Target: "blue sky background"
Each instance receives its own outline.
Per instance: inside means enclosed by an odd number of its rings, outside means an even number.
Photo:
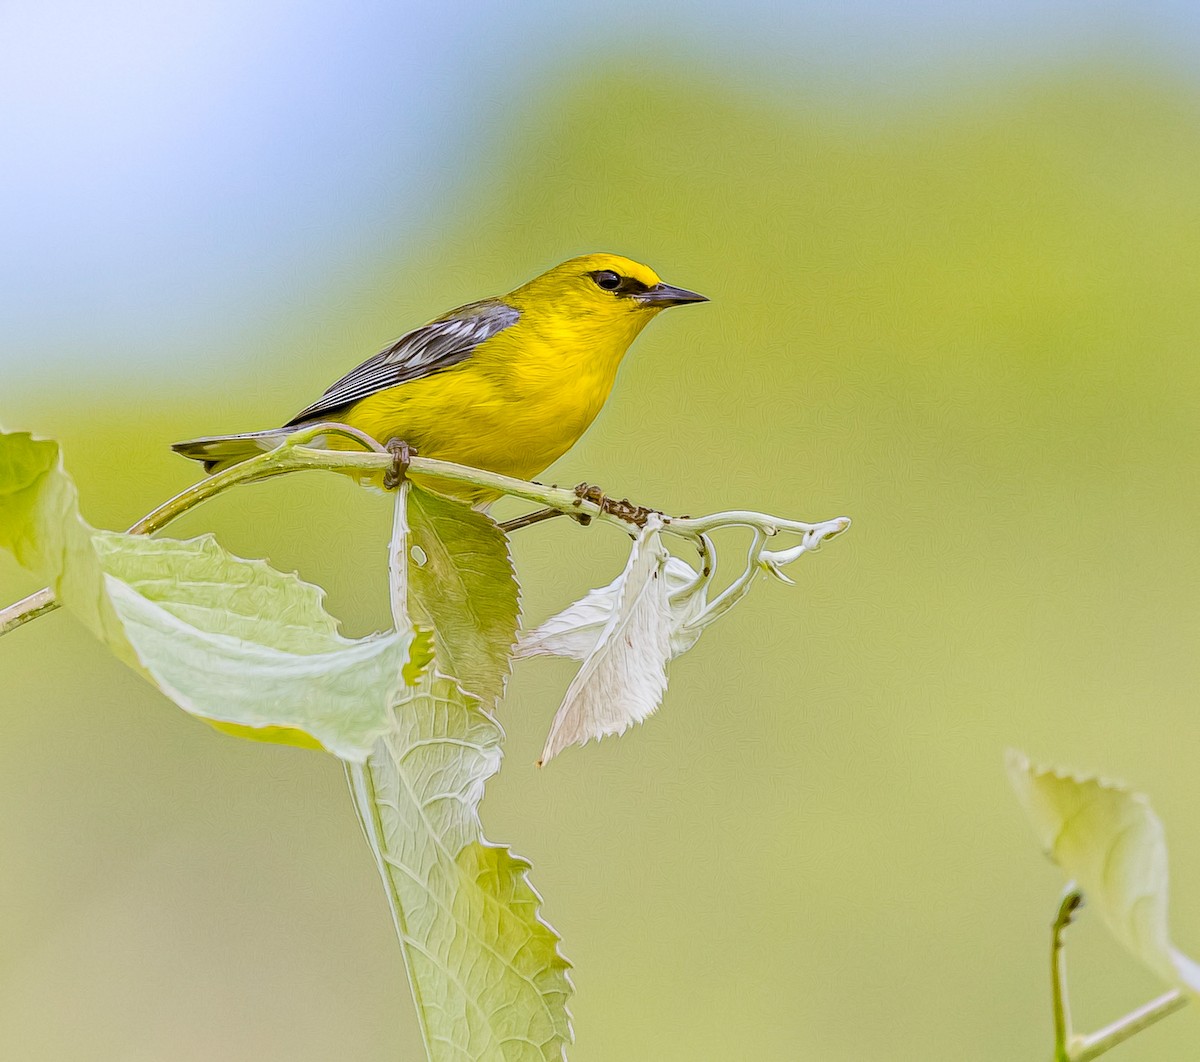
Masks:
[[[187,5],[131,0],[0,5],[0,357],[11,384],[40,390],[66,370],[97,381],[112,379],[114,362],[168,383],[170,356],[232,357],[251,332],[296,309],[363,259],[435,239],[439,222],[461,208],[456,196],[481,178],[487,155],[543,101],[547,87],[630,54],[701,68],[748,87],[872,103],[925,96],[1010,70],[1065,63],[1100,54],[1160,65],[1184,77],[1200,50],[1200,4],[1175,3],[767,3],[560,3],[420,5],[223,0]]]

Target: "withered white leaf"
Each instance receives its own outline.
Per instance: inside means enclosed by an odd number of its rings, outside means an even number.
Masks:
[[[670,602],[670,587],[666,572],[669,556],[660,539],[661,522],[652,518],[635,541],[624,572],[611,586],[590,594],[554,620],[564,620],[557,635],[542,628],[526,643],[542,647],[517,651],[523,655],[544,652],[586,655],[556,714],[539,762],[544,763],[570,745],[621,733],[656,711],[666,686],[666,667],[673,654],[672,637],[674,618]],[[606,610],[602,625],[597,622]]]
[[[549,654],[583,661],[593,652],[619,601],[628,569],[607,586],[590,590],[586,595],[520,638],[513,654],[518,658]],[[671,638],[672,658],[690,649],[699,638],[702,628],[688,626],[701,612],[706,602],[704,593],[692,593],[703,576],[681,559],[670,555],[663,566],[661,578],[665,580],[671,612]]]

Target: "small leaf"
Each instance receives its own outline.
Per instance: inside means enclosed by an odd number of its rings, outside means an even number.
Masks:
[[[518,589],[505,536],[489,517],[463,504],[410,485],[408,499],[409,550],[407,606],[414,623],[433,629],[440,670],[456,678],[462,688],[492,707],[502,695],[511,666],[511,656],[519,619]]]
[[[1024,755],[1011,750],[1006,761],[1009,779],[1032,824],[1039,843],[1070,879],[1075,881],[1118,942],[1163,980],[1200,994],[1200,967],[1173,947],[1169,934],[1167,853],[1164,830],[1146,797],[1115,783],[1031,765]]]
[[[543,765],[569,745],[620,733],[653,713],[659,705],[666,686],[666,666],[672,655],[671,639],[673,618],[669,600],[670,590],[665,572],[668,555],[661,542],[659,521],[650,521],[635,541],[626,567],[619,580],[619,593],[592,651],[570,685],[552,723],[539,763]]]
[[[572,988],[557,934],[539,917],[540,898],[527,879],[528,862],[483,839],[478,809],[486,780],[500,768],[502,730],[483,710],[450,679],[427,673],[396,707],[392,727],[363,766],[350,767],[352,791],[393,907],[429,1057],[434,1062],[503,1059],[561,1060],[573,1036],[566,1004]]]
[[[323,591],[260,561],[242,560],[223,550],[210,535],[184,542],[93,530],[79,515],[75,485],[62,468],[57,444],[25,435],[0,433],[0,543],[14,552],[21,564],[50,583],[58,600],[126,662],[187,711],[241,736],[290,744],[317,744],[344,758],[363,759],[387,727],[390,708],[404,682],[403,671],[429,656],[427,641],[406,630],[354,641],[340,635],[336,620],[323,609]]]

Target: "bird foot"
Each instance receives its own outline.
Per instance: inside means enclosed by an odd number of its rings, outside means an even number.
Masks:
[[[412,457],[416,456],[416,451],[405,441],[394,437],[386,445],[387,452],[391,454],[393,459],[392,467],[384,473],[383,484],[384,488],[390,490],[397,489],[405,479]]]
[[[600,487],[583,482],[574,487],[574,492],[580,503],[587,501],[596,505],[603,513],[617,517],[638,527],[644,527],[649,517],[655,510],[630,502],[627,498],[618,500],[608,497]],[[585,513],[573,514],[582,525],[590,522],[591,516]]]

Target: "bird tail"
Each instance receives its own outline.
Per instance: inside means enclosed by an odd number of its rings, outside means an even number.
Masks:
[[[188,458],[202,462],[207,473],[216,472],[278,447],[295,428],[284,428],[231,435],[207,437],[175,443],[171,449]]]

